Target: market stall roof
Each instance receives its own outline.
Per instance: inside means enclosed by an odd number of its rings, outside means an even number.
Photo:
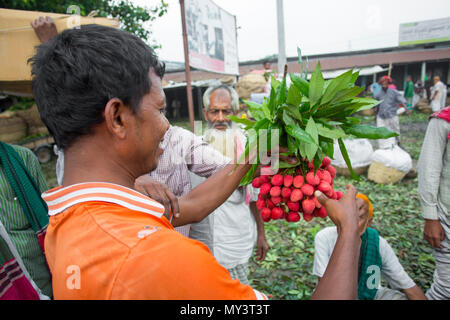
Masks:
[[[388,68],[382,68],[382,67],[378,65],[374,65],[374,66],[365,67],[361,68],[353,68],[354,72],[359,70],[359,76],[364,76],[371,75],[383,72],[388,70]],[[352,69],[348,68],[346,69],[340,69],[336,70],[322,71],[322,72],[324,79],[329,79],[334,78]],[[308,74],[308,80],[311,76],[311,73]]]

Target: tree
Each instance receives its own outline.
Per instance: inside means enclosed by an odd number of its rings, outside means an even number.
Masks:
[[[79,0],[75,2],[72,0],[0,0],[0,7],[10,9],[27,10],[60,13],[67,13],[68,7],[74,4],[80,8],[80,15],[85,16],[94,10],[97,11],[97,16],[104,17],[114,17],[118,18],[121,24],[120,28],[126,31],[131,32],[150,44],[154,48],[161,47],[155,41],[150,39],[151,33],[150,29],[151,24],[156,18],[164,15],[167,11],[168,5],[164,0],[160,0],[160,3],[150,8],[145,8],[135,5],[129,0]],[[147,28],[144,28],[144,23],[146,23]]]

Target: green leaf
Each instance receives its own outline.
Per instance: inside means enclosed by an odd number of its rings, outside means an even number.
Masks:
[[[291,126],[287,125],[285,128],[286,132],[291,136],[295,138],[300,141],[304,142],[308,144],[316,144],[316,143],[312,136],[309,134],[304,130],[297,126]]]
[[[258,164],[254,163],[251,168],[247,173],[241,180],[239,186],[244,186],[248,185],[253,181],[254,175],[256,171],[258,168]]]
[[[328,157],[333,158],[334,156],[334,144],[333,142],[321,141],[320,141],[319,145],[322,150]]]
[[[252,117],[256,120],[258,121],[265,117],[265,115],[262,109],[262,105],[259,104],[252,101],[247,100],[243,100],[243,102],[247,105]]]
[[[301,50],[298,46],[297,49],[298,59],[298,63],[300,64],[301,67],[302,65],[302,59]]]
[[[355,107],[354,112],[356,112],[373,108],[374,107],[381,103],[381,101],[369,98],[354,98],[353,100],[352,98],[352,103],[357,104],[357,107]]]
[[[277,103],[277,105],[281,105],[285,103],[286,101],[287,94],[286,83],[286,78],[285,76],[282,80],[281,84],[278,89],[277,94],[277,99],[276,97]]]
[[[351,78],[350,83],[354,84],[356,81],[359,75],[360,70],[359,72],[359,70],[353,73]]]
[[[290,155],[291,154],[297,154],[298,148],[298,144],[296,139],[288,135],[287,138],[287,143]]]
[[[291,85],[288,90],[287,96],[286,103],[294,106],[298,106],[301,102],[302,98],[302,94],[300,90],[297,86],[293,85]]]
[[[350,70],[346,72],[331,80],[325,91],[321,101],[321,104],[325,104],[331,101],[338,91],[339,91],[346,88],[352,76],[352,70]]]
[[[321,70],[320,62],[318,62],[313,72],[310,80],[309,91],[309,95],[310,105],[313,106],[320,102],[320,98],[321,98],[324,85],[324,79]]]
[[[247,126],[247,128],[251,128],[257,122],[252,121],[248,119],[240,118],[234,115],[230,116],[228,116],[226,117],[234,122],[243,124]]]
[[[316,123],[317,128],[318,132],[319,135],[325,137],[332,139],[334,139],[343,138],[347,136],[343,131],[337,128],[331,129],[324,126],[322,124]]]
[[[280,169],[289,168],[297,167],[299,164],[299,162],[295,163],[297,164],[292,164],[282,161],[279,162],[279,167]]]
[[[353,179],[359,181],[360,181],[360,179],[356,174],[353,169],[344,143],[342,139],[338,139],[338,142],[340,149],[342,155],[352,176]]]
[[[302,95],[307,96],[309,95],[309,85],[308,81],[301,77],[297,75],[290,73],[289,74],[290,78],[292,83],[299,89],[302,94]]]
[[[292,105],[285,105],[281,107],[283,108],[282,109],[287,111],[292,117],[300,121],[302,121],[302,116],[301,116],[299,108]]]
[[[374,127],[370,125],[362,124],[356,124],[358,125],[346,126],[342,126],[342,127],[346,133],[351,134],[359,138],[376,139],[385,139],[398,136],[398,134],[389,130],[384,127]]]
[[[265,118],[266,118],[270,121],[272,121],[272,115],[271,111],[269,107],[269,100],[266,98],[265,97],[263,104],[262,103],[261,108],[264,114]]]
[[[306,155],[309,161],[312,161],[318,149],[318,142],[319,144],[318,135],[318,131],[317,126],[312,117],[308,120],[308,122],[304,132],[308,133],[311,136],[314,142],[315,143],[310,143],[305,146]]]
[[[296,124],[294,120],[288,113],[286,110],[283,110],[282,116],[283,118],[283,122],[287,125],[294,127],[296,126]]]
[[[277,96],[276,92],[276,88],[273,86],[272,85],[270,95],[267,106],[270,113],[270,116],[267,118],[271,119],[272,122],[273,120],[273,116],[275,111],[276,103],[276,96]]]
[[[348,100],[355,97],[359,94],[365,89],[361,87],[353,86],[355,87],[347,88],[343,89],[336,93],[336,94],[331,101],[331,103],[335,103],[341,101]]]

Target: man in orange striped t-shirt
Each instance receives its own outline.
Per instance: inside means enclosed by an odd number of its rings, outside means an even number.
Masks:
[[[159,146],[169,125],[164,115],[165,99],[161,84],[164,68],[151,49],[135,36],[120,30],[94,25],[86,25],[76,29],[68,29],[39,47],[36,54],[32,59],[33,89],[40,115],[65,155],[65,173],[63,185],[42,195],[49,207],[50,220],[45,242],[46,256],[52,275],[54,299],[266,299],[265,295],[231,278],[226,269],[220,266],[204,244],[177,234],[165,216],[163,206],[133,189],[136,178],[154,169],[162,152]],[[359,253],[358,217],[355,200],[356,190],[349,185],[349,191],[339,202],[331,200],[320,194],[316,195],[338,227],[339,236],[327,269],[312,298],[355,298],[357,285],[357,260]],[[251,166],[248,161],[238,165],[230,164],[179,201],[181,216],[177,222],[183,224],[183,216],[194,208],[211,212],[232,193]]]

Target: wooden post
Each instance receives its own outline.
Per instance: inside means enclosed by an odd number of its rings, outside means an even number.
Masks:
[[[186,28],[185,13],[184,0],[180,0],[181,15],[182,21],[182,32],[184,48],[185,64],[186,85],[189,116],[190,122],[191,131],[194,132],[194,116],[193,101],[191,84],[190,71],[189,58],[188,45]]]

